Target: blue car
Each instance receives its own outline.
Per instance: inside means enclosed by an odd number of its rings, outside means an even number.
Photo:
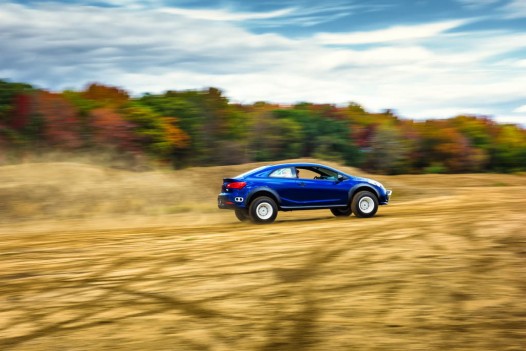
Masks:
[[[276,219],[278,211],[285,211],[315,209],[329,209],[336,216],[349,216],[354,213],[356,217],[371,217],[375,215],[379,205],[387,205],[392,191],[385,189],[381,183],[370,179],[353,176],[324,165],[312,163],[288,163],[261,167],[244,173],[232,178],[224,178],[221,192],[218,197],[218,208],[234,210],[237,218],[241,221],[246,221],[250,220],[255,223],[271,223]]]

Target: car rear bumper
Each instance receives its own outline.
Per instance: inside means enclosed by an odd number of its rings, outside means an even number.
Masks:
[[[223,209],[235,209],[236,207],[235,202],[227,195],[220,194],[218,197],[217,202],[218,200],[218,208]]]
[[[217,201],[218,201],[218,207],[221,209],[230,209],[245,208],[245,204],[246,200],[243,193],[235,192],[237,193],[228,193],[224,192],[219,194]]]

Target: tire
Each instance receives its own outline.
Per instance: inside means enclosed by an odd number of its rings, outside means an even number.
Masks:
[[[349,216],[353,213],[351,208],[350,206],[346,208],[336,208],[330,209],[331,212],[334,216],[339,217],[345,217]]]
[[[257,198],[250,204],[249,211],[249,215],[252,222],[259,224],[268,224],[273,223],[277,216],[278,210],[276,203],[271,197],[262,196]]]
[[[235,215],[238,220],[242,222],[245,222],[249,220],[250,219],[249,217],[248,210],[246,209],[236,208],[235,211]]]
[[[375,215],[378,209],[378,200],[376,196],[372,193],[368,191],[360,191],[354,196],[352,200],[351,207],[352,213],[354,213],[356,217],[365,218],[371,217]]]

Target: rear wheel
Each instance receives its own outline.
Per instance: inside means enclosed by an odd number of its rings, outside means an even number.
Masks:
[[[273,222],[277,216],[278,209],[276,204],[274,200],[269,197],[263,196],[255,199],[250,205],[249,210],[249,214],[250,218],[254,223],[263,224],[268,224]]]
[[[349,216],[352,214],[352,210],[350,206],[346,208],[336,208],[330,209],[331,212],[334,216],[339,217],[344,217]]]
[[[368,191],[359,191],[353,198],[351,205],[352,212],[358,217],[365,218],[374,216],[378,209],[378,201],[376,196],[372,193]]]
[[[245,222],[249,220],[250,219],[249,217],[248,210],[246,209],[240,208],[236,208],[235,211],[235,215],[238,220],[242,222]]]

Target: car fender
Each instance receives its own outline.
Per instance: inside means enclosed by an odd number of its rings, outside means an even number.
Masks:
[[[273,195],[276,199],[279,205],[280,203],[281,205],[281,199],[277,192],[274,190],[268,187],[264,186],[260,186],[250,190],[247,195],[246,198],[246,204],[250,203],[250,202],[255,194],[259,192],[267,192]]]
[[[348,198],[350,202],[352,198],[359,188],[368,188],[366,189],[372,192],[376,195],[378,199],[380,199],[380,195],[377,189],[374,188],[374,187],[367,183],[362,182],[353,186],[349,191],[349,193]]]

